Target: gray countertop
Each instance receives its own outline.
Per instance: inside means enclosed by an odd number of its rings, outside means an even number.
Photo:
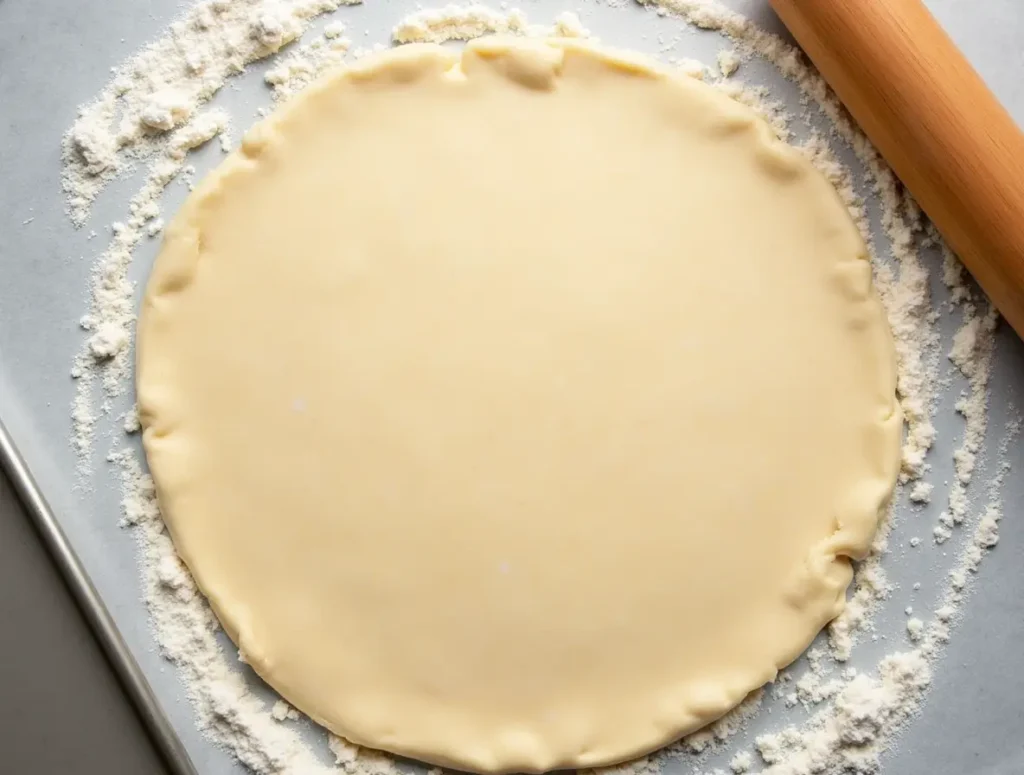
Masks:
[[[14,494],[5,475],[0,470],[0,623],[0,692],[3,698],[0,708],[0,771],[14,775],[22,773],[51,774],[162,775],[166,770],[115,679],[113,673]]]
[[[59,195],[59,133],[71,123],[77,103],[99,90],[110,68],[167,25],[176,3],[154,0],[81,0],[73,5],[69,0],[0,0],[0,197],[14,223],[39,215],[31,230],[0,232],[0,284],[15,261],[32,273],[31,292],[0,309],[0,349],[10,373],[0,372],[0,389],[26,375],[21,365],[33,362],[33,344],[22,329],[58,323],[66,340],[53,358],[65,368],[79,343],[75,323],[83,302],[80,294],[91,257],[61,252],[55,247],[70,229],[53,206]],[[164,773],[164,769],[38,539],[0,473],[0,714],[0,774]],[[1024,578],[1019,570],[1024,534],[1024,499],[1007,502],[1001,543],[982,571],[991,592],[967,607],[963,628],[977,634],[970,639],[955,638],[936,677],[925,714],[910,727],[887,771],[897,775],[930,775],[936,772],[964,775],[1017,775],[1024,752],[1024,619],[997,614],[1019,586],[996,587],[999,578]],[[1019,0],[926,0],[1020,123],[1024,120],[1024,9]],[[13,418],[27,439],[66,435],[66,386],[57,384],[65,375],[26,379],[19,396],[38,410],[55,397],[51,427],[26,411]],[[1019,383],[1024,367],[1024,346],[1005,329],[1000,336],[1000,379]],[[31,101],[16,110],[2,98],[14,93],[31,94]],[[105,534],[84,524],[79,540],[100,543]],[[763,18],[766,0],[736,0]],[[134,562],[124,553],[122,576],[134,579]],[[57,457],[41,478],[53,480],[62,463]],[[1013,462],[1018,473],[1024,465],[1024,456],[1016,449]],[[79,509],[79,503],[68,496],[62,510]],[[36,458],[46,460],[41,449],[31,450]],[[131,589],[132,605],[142,608]],[[127,547],[131,538],[116,536]]]

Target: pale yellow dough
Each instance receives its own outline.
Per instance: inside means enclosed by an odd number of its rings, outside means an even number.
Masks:
[[[901,425],[890,334],[858,233],[831,185],[747,109],[702,84],[579,42],[484,39],[459,52],[432,46],[409,46],[328,76],[251,131],[241,147],[193,192],[170,228],[149,284],[139,325],[138,388],[146,451],[175,545],[247,662],[292,704],[351,741],[454,767],[491,772],[599,765],[645,753],[717,718],[777,674],[842,607],[853,558],[865,554],[897,474]]]

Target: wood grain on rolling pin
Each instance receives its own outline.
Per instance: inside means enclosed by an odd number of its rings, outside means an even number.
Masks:
[[[770,0],[775,10],[848,109],[1017,333],[1024,337],[1024,135],[943,30],[919,0]]]

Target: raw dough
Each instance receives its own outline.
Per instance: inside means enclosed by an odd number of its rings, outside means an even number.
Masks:
[[[900,426],[891,338],[859,235],[830,184],[750,111],[704,85],[580,42],[483,39],[459,53],[433,46],[404,47],[326,77],[251,131],[241,147],[192,194],[169,230],[149,285],[139,326],[138,390],[147,454],[175,545],[247,662],[291,703],[352,742],[481,772],[607,764],[649,751],[720,716],[792,660],[842,607],[852,558],[865,554],[898,471]]]

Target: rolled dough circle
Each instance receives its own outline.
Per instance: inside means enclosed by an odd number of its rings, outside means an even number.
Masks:
[[[663,71],[651,64],[577,42],[487,39],[456,52],[431,45],[403,48],[329,75],[265,120],[191,195],[168,230],[145,295],[138,333],[138,393],[146,453],[174,544],[247,662],[289,702],[353,742],[463,769],[495,771],[595,766],[642,754],[718,718],[797,656],[842,606],[853,559],[865,555],[898,470],[901,418],[895,398],[894,349],[860,236],[835,191],[801,154],[781,142],[754,113],[707,86]]]

